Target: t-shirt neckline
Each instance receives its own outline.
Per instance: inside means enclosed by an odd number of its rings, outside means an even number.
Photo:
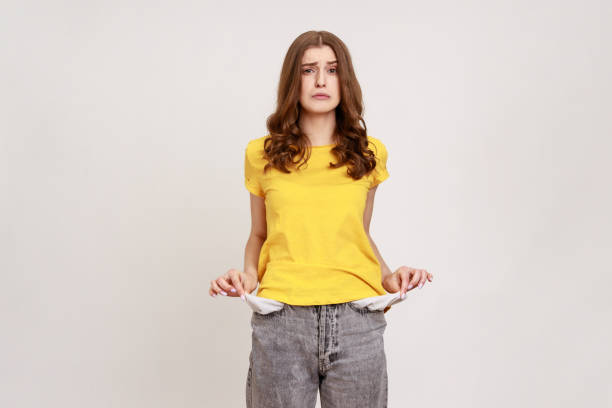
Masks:
[[[335,143],[331,143],[333,144],[321,145],[311,145],[311,148],[314,149],[321,149],[334,147],[337,144]]]

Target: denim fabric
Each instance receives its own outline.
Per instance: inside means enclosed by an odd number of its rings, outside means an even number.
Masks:
[[[251,320],[252,334],[252,345],[246,382],[246,408],[315,408],[317,393],[320,392],[321,408],[387,408],[387,367],[383,336],[387,323],[383,310],[371,310],[348,302],[327,305],[299,306],[284,304],[281,309],[265,314],[253,311]]]

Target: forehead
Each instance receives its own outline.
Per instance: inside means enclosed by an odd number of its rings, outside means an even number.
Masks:
[[[333,61],[336,60],[336,55],[332,48],[326,45],[320,47],[311,47],[305,50],[304,54],[302,58],[302,63],[307,63],[318,62],[321,64],[325,64],[329,61]]]

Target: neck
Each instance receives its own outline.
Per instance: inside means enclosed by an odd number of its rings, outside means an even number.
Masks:
[[[334,144],[334,135],[336,127],[335,110],[323,113],[314,113],[302,111],[300,117],[299,125],[301,130],[309,138],[311,145],[316,146]]]

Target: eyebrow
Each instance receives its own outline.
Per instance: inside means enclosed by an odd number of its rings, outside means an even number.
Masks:
[[[310,62],[312,63],[307,63],[301,64],[302,67],[307,66],[316,66],[317,64],[317,62]],[[338,62],[336,61],[338,60],[333,60],[335,61],[328,61],[327,64],[330,65]]]

